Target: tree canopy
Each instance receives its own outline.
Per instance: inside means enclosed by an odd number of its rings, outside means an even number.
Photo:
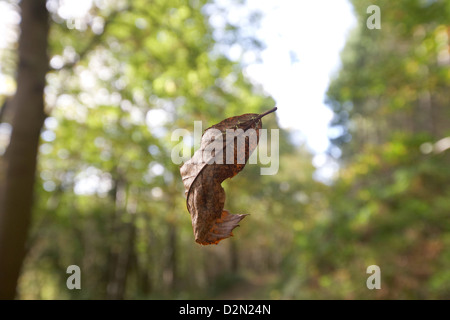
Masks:
[[[255,288],[241,298],[288,299],[440,299],[450,297],[449,251],[450,175],[450,98],[450,3],[444,0],[428,1],[376,1],[381,10],[381,29],[366,28],[368,0],[351,1],[358,21],[341,55],[342,65],[330,83],[325,100],[335,116],[331,122],[329,155],[339,163],[339,171],[330,185],[314,180],[313,156],[305,146],[293,144],[289,131],[279,128],[275,117],[264,117],[265,129],[279,129],[279,172],[275,175],[260,175],[260,167],[268,164],[249,165],[229,182],[223,183],[227,196],[226,208],[235,213],[251,213],[233,237],[211,247],[195,244],[179,166],[171,160],[173,148],[181,142],[171,136],[176,129],[194,130],[194,121],[201,121],[203,130],[229,117],[247,113],[260,113],[275,107],[275,101],[259,85],[245,76],[243,60],[231,60],[227,50],[236,45],[257,57],[265,43],[255,32],[260,13],[250,11],[247,21],[237,24],[223,18],[224,7],[218,2],[203,0],[80,1],[78,13],[64,1],[48,0],[49,28],[45,69],[44,115],[40,128],[30,228],[26,238],[25,255],[15,295],[20,299],[101,299],[222,298],[237,284]],[[2,74],[19,89],[20,50],[14,41],[0,51]],[[0,151],[4,159],[8,152],[10,135],[16,129],[11,117],[17,110],[8,108],[10,97],[1,95]],[[378,265],[382,273],[382,290],[369,290],[366,286],[367,266]],[[68,290],[66,268],[72,264],[81,267],[82,290]],[[193,153],[199,146],[191,137],[183,141]],[[7,1],[8,9],[20,13],[17,1]],[[244,6],[246,2],[234,1],[233,6]],[[0,175],[0,184],[5,185],[5,177]]]

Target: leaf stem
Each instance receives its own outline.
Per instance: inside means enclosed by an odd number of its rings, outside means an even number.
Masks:
[[[272,108],[272,109],[260,114],[255,118],[253,118],[250,122],[244,129],[244,131],[245,131],[251,127],[255,122],[259,120],[263,117],[267,115],[276,111],[277,109],[277,107]]]
[[[265,112],[259,115],[258,118],[261,118],[267,115],[276,111],[277,109],[277,107],[276,107],[272,108],[272,109]]]

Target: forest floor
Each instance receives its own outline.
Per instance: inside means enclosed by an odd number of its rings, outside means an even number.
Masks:
[[[214,299],[221,300],[237,300],[260,299],[272,299],[278,297],[278,291],[274,289],[274,285],[276,281],[277,277],[275,274],[265,274],[263,275],[248,275],[244,276],[241,280],[232,285],[228,288],[217,295]]]

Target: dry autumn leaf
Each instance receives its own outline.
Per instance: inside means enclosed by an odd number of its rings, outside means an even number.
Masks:
[[[258,145],[260,132],[262,125],[261,118],[268,114],[274,112],[278,108],[274,108],[261,114],[245,114],[225,119],[219,123],[205,130],[202,136],[200,148],[194,154],[192,158],[184,163],[180,170],[187,198],[187,208],[191,216],[193,229],[196,242],[203,245],[216,244],[221,240],[232,236],[232,231],[247,214],[232,214],[224,209],[225,199],[225,192],[221,185],[224,180],[233,177],[243,169],[249,158]]]

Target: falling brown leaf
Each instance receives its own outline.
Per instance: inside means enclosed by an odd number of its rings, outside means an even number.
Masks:
[[[203,245],[216,244],[221,240],[232,236],[232,231],[247,214],[232,214],[224,209],[225,197],[225,192],[221,185],[226,178],[231,178],[240,172],[244,167],[252,153],[256,148],[259,141],[260,130],[262,126],[261,118],[270,113],[275,112],[277,107],[261,114],[245,114],[225,119],[219,123],[205,130],[202,136],[200,148],[194,154],[192,158],[184,163],[180,170],[187,198],[187,208],[190,213],[196,242]]]

